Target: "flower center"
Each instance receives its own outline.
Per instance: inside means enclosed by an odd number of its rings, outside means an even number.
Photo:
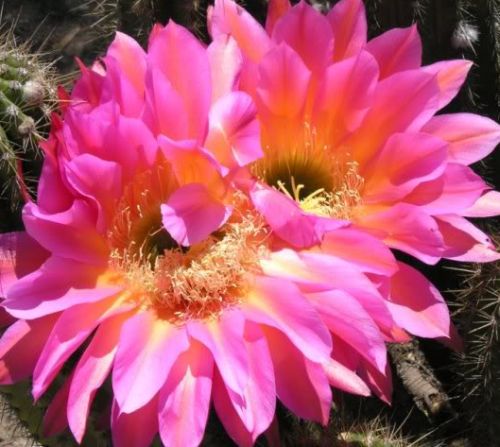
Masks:
[[[216,318],[223,309],[238,302],[244,297],[251,280],[251,274],[259,272],[259,261],[266,253],[267,232],[261,218],[248,209],[241,197],[235,194],[235,210],[229,222],[201,243],[185,248],[176,245],[161,225],[160,205],[169,196],[169,187],[161,191],[144,189],[140,194],[129,190],[122,202],[127,202],[126,213],[117,214],[118,229],[109,234],[113,245],[110,264],[113,271],[117,272],[120,284],[126,283],[128,294],[135,303],[154,310],[159,318],[179,323],[191,318],[201,319]],[[135,181],[132,189],[145,186],[152,180],[164,182],[166,172],[162,171],[159,176],[149,174],[150,180]]]
[[[254,174],[267,184],[275,187],[300,204],[301,208],[308,212],[327,217],[346,219],[351,216],[352,209],[360,203],[364,180],[359,174],[358,164],[352,160],[348,152],[342,149],[333,150],[331,146],[323,143],[319,140],[315,129],[305,124],[300,144],[291,144],[290,150],[282,150],[269,146],[265,146],[265,157],[254,165],[253,170]]]

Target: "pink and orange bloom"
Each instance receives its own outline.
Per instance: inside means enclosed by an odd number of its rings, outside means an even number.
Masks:
[[[384,241],[389,247],[406,252],[429,264],[436,264],[441,258],[479,262],[495,260],[500,258],[486,235],[464,218],[500,215],[500,193],[493,191],[468,167],[492,151],[500,140],[500,126],[488,118],[466,113],[434,115],[456,95],[472,64],[465,60],[444,61],[421,67],[422,47],[416,27],[391,30],[369,41],[364,6],[362,0],[341,0],[325,17],[303,1],[292,8],[288,0],[271,1],[265,30],[243,9],[230,0],[217,0],[209,13],[209,29],[214,39],[224,37],[236,40],[243,54],[240,88],[253,96],[257,105],[265,155],[253,169],[263,183],[282,190],[292,200],[285,201],[276,190],[262,185],[253,192],[254,203],[272,222],[275,206],[290,207],[288,223],[282,217],[272,229],[297,248],[318,242],[317,225],[303,224],[298,221],[311,221],[312,214],[322,221],[326,218],[346,219]]]
[[[51,136],[43,146],[46,155],[36,201],[27,203],[22,214],[27,231],[0,235],[0,296],[4,297],[1,323],[10,325],[0,341],[0,383],[7,384],[32,377],[35,400],[44,394],[69,358],[80,349],[82,353],[47,411],[45,422],[49,435],[69,427],[78,443],[82,441],[94,396],[109,377],[112,385],[111,431],[116,447],[147,447],[158,433],[165,446],[196,446],[201,442],[211,405],[236,444],[250,447],[273,423],[277,398],[297,416],[327,424],[334,387],[365,396],[372,392],[390,402],[391,382],[385,343],[406,341],[409,334],[455,342],[447,306],[439,293],[417,270],[396,261],[388,247],[404,250],[430,263],[442,258],[488,260],[497,256],[483,235],[462,217],[497,213],[495,195],[466,165],[484,156],[499,139],[498,125],[475,115],[432,116],[456,93],[468,67],[462,61],[421,68],[416,30],[398,30],[367,43],[362,2],[342,0],[326,18],[303,2],[293,8],[285,1],[271,1],[266,31],[234,2],[222,0],[209,12],[213,41],[206,49],[185,29],[173,23],[153,29],[147,53],[131,38],[119,33],[102,62],[82,70],[82,76],[54,119]]]

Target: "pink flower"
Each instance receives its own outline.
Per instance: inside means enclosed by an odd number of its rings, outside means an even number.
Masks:
[[[147,54],[126,35],[119,34],[102,62],[83,70],[61,117],[54,116],[51,136],[43,146],[46,155],[36,201],[26,203],[23,214],[26,232],[0,235],[0,295],[4,298],[0,324],[10,325],[0,341],[0,383],[9,384],[32,376],[35,400],[43,395],[72,354],[83,351],[49,407],[44,422],[49,436],[69,426],[76,440],[81,443],[94,396],[109,376],[112,384],[111,429],[115,446],[148,446],[159,431],[164,445],[194,446],[201,443],[211,403],[230,436],[241,446],[251,445],[274,421],[276,398],[299,416],[326,424],[331,406],[331,386],[365,396],[372,390],[387,401],[391,399],[385,342],[407,339],[404,329],[449,338],[449,317],[441,297],[434,290],[423,291],[423,308],[406,304],[408,291],[388,279],[399,269],[391,253],[380,241],[341,222],[323,221],[330,232],[319,245],[295,251],[274,234],[244,192],[254,187],[244,168],[261,156],[254,105],[248,94],[234,91],[241,71],[241,56],[233,40],[221,37],[205,49],[184,29],[172,23],[154,29]],[[397,305],[404,308],[406,315],[392,316]],[[310,221],[321,233],[323,224]]]
[[[465,218],[500,215],[500,194],[489,187],[469,166],[491,152],[500,140],[500,126],[487,118],[467,113],[434,115],[455,97],[472,63],[464,60],[445,61],[421,67],[421,43],[416,27],[391,30],[367,42],[365,12],[362,0],[340,0],[326,17],[303,1],[292,8],[288,0],[271,0],[265,30],[246,11],[230,0],[217,0],[209,12],[209,28],[214,39],[228,38],[236,41],[243,54],[239,88],[253,96],[257,105],[265,155],[250,168],[261,182],[280,189],[291,198],[289,219],[275,222],[273,212],[276,203],[284,203],[274,189],[259,185],[253,193],[254,202],[280,236],[296,247],[308,246],[321,240],[321,235],[329,226],[324,220],[345,219],[384,241],[389,247],[404,251],[429,264],[434,264],[442,258],[464,261],[484,262],[500,258],[487,236]]]

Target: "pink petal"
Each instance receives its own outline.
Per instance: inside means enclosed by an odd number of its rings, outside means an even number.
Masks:
[[[257,325],[248,322],[245,329],[245,344],[246,352],[249,362],[249,379],[244,391],[241,404],[231,398],[232,391],[225,386],[222,378],[218,373],[214,386],[214,405],[221,421],[229,434],[238,445],[253,445],[259,435],[265,431],[272,422],[275,412],[276,393],[273,367],[266,339]]]
[[[120,62],[113,57],[108,56],[105,58],[106,68],[106,76],[102,87],[102,91],[100,101],[102,105],[110,101],[114,101],[119,105],[121,113],[126,116],[131,117],[140,117],[142,113],[144,105],[143,97],[144,95],[144,76],[145,62],[144,57],[136,63],[138,67],[138,72],[143,79],[139,85],[134,85],[132,81],[125,75]]]
[[[73,158],[65,165],[66,171],[66,177],[70,185],[83,196],[88,198],[95,204],[98,211],[97,224],[99,231],[104,232],[111,221],[113,217],[116,203],[122,194],[122,172],[121,167],[118,163],[103,160],[90,154],[83,154]],[[98,183],[95,179],[99,179]]]
[[[389,363],[387,363],[386,368],[384,372],[379,371],[370,364],[362,361],[362,365],[359,373],[364,381],[380,399],[389,404],[391,403],[392,393],[392,375]]]
[[[212,233],[218,229],[225,223],[232,213],[232,207],[224,205],[221,201],[213,197],[204,185],[197,183],[192,183],[184,186],[176,190],[169,198],[166,204],[161,205],[162,224],[176,242],[183,246],[193,245],[204,240]]]
[[[0,234],[0,297],[6,296],[7,289],[20,278],[32,272],[40,267],[43,262],[48,258],[48,252],[44,249],[25,232],[12,232]]]
[[[463,212],[463,215],[467,217],[487,217],[496,216],[500,214],[500,192],[496,191],[489,191],[483,195],[469,208]]]
[[[150,168],[157,161],[158,145],[151,131],[142,119],[130,118],[116,114],[113,119],[112,123],[107,127],[104,137],[103,144],[106,149],[105,153],[101,158],[115,161],[121,166],[122,176],[124,183],[130,181],[138,173]]]
[[[45,413],[42,424],[43,426],[43,433],[44,437],[51,437],[62,433],[68,425],[68,421],[66,415],[66,408],[69,390],[72,380],[73,374],[71,374],[65,381],[63,385],[59,389],[51,401]]]
[[[33,374],[33,395],[36,400],[46,391],[48,387],[60,370],[65,362],[81,345],[87,338],[111,309],[114,303],[114,298],[97,303],[77,305],[62,313],[53,328],[40,355]]]
[[[46,156],[43,164],[37,191],[37,197],[38,205],[48,213],[55,213],[67,210],[72,205],[74,198],[61,177],[60,169],[58,161],[53,160],[50,156]],[[54,123],[51,127],[54,128]]]
[[[442,215],[436,218],[440,231],[443,236],[446,249],[442,256],[456,261],[471,262],[490,262],[500,259],[500,253],[497,252],[489,237],[464,218],[459,216],[450,214],[451,215]]]
[[[144,121],[151,129],[155,135],[162,134],[176,140],[185,139],[190,135],[189,128],[189,117],[187,108],[183,98],[168,79],[164,73],[155,66],[152,66],[148,71],[146,81],[146,91],[145,102]]]
[[[146,54],[142,48],[134,39],[127,35],[120,32],[117,32],[114,39],[107,52],[106,61],[108,57],[114,58],[119,64],[121,74],[127,77],[138,92],[142,92],[144,88],[144,81],[146,69]]]
[[[170,163],[180,186],[192,183],[199,183],[207,186],[210,191],[219,196],[226,194],[227,186],[222,179],[222,169],[214,157],[206,150],[201,148],[195,141],[190,140],[175,141],[161,134],[157,140],[163,154]]]
[[[243,308],[248,319],[255,322],[273,327],[282,332],[301,352],[303,356],[314,362],[321,362],[327,359],[331,350],[331,339],[328,331],[321,321],[318,313],[294,284],[286,280],[266,277],[255,277],[254,288],[249,294]]]
[[[266,30],[269,35],[271,35],[275,25],[278,20],[282,17],[289,11],[291,7],[290,0],[270,0],[269,2],[266,19]]]
[[[262,26],[243,8],[231,0],[215,0],[214,6],[208,9],[208,24],[209,32],[214,40],[220,35],[231,35],[237,42],[244,56],[257,63],[270,48],[270,40]]]
[[[168,378],[159,395],[159,429],[162,441],[167,446],[197,447],[202,441],[209,411],[212,386],[213,366],[213,360],[209,352],[199,343],[191,342],[189,350],[180,355],[170,372]]]
[[[255,207],[264,217],[267,223],[275,234],[280,238],[297,248],[305,248],[319,243],[324,235],[329,232],[345,226],[347,222],[334,219],[322,218],[302,211],[297,203],[282,193],[272,188],[266,186],[258,185],[250,191],[250,195],[252,202]]]
[[[383,337],[379,329],[371,317],[359,302],[348,294],[338,290],[308,294],[308,298],[314,305],[321,317],[332,333],[341,338],[369,362],[373,364],[380,370],[384,370],[386,363],[386,349]]]
[[[454,213],[461,214],[475,203],[488,188],[484,181],[468,167],[459,164],[449,163],[441,177],[433,181],[418,186],[410,195],[405,198],[405,201],[421,206],[428,214],[445,214]]]
[[[265,330],[275,371],[276,389],[278,397],[282,403],[296,415],[302,418],[318,422],[324,425],[328,423],[332,396],[327,377],[320,363],[313,363],[303,356],[303,352],[290,343],[285,335],[274,329],[266,328]],[[325,359],[322,364],[329,360]]]
[[[57,255],[78,261],[99,264],[104,264],[107,260],[108,248],[104,239],[98,233],[95,226],[95,213],[90,204],[81,199],[76,199],[70,209],[61,213],[51,214],[47,213],[32,202],[26,204],[23,210],[23,220],[27,231],[41,246]]]
[[[392,277],[389,307],[397,324],[414,335],[429,338],[444,337],[450,339],[450,315],[445,301],[438,291],[423,275],[413,268],[403,263],[399,263],[400,270]]]
[[[353,371],[346,367],[342,364],[331,358],[324,366],[325,372],[328,378],[330,384],[334,387],[346,392],[363,396],[369,396],[371,393],[369,388],[359,376]]]
[[[214,378],[214,384],[213,395],[214,407],[220,420],[224,426],[225,430],[230,437],[236,442],[238,446],[245,447],[252,447],[254,444],[251,431],[247,428],[245,426],[239,415],[236,411],[231,401],[228,389],[224,386],[224,382],[218,371],[215,371]]]
[[[204,145],[217,159],[220,163],[229,168],[234,168],[247,165],[263,156],[260,141],[259,126],[256,117],[256,109],[251,97],[242,92],[234,92],[219,99],[213,106],[210,112],[209,123],[209,132]]]
[[[412,205],[404,203],[399,203],[387,209],[363,216],[358,216],[357,223],[361,226],[378,232],[380,238],[384,240],[386,244],[393,248],[406,252],[426,263],[431,264],[437,263],[442,256],[444,246],[443,240],[435,220],[425,212],[425,209]]]
[[[364,3],[360,0],[340,0],[332,9],[327,16],[330,23],[335,41],[333,61],[337,61],[348,58],[355,55],[365,46],[367,37],[367,26]]]
[[[97,287],[96,283],[101,270],[85,264],[70,260],[51,256],[39,269],[17,281],[8,291],[7,298],[2,304],[9,313],[18,318],[32,319],[58,312],[82,303],[94,303],[118,293],[121,289],[117,287]],[[61,272],[66,272],[62,276]]]
[[[242,54],[235,39],[229,35],[218,35],[207,48],[207,52],[210,64],[212,84],[212,103],[214,103],[223,96],[235,90],[237,86],[243,62]]]
[[[347,262],[335,257],[319,253],[303,253],[299,255],[291,250],[284,249],[271,255],[270,260],[261,260],[261,267],[266,275],[285,279],[294,282],[304,294],[334,290],[344,291],[357,299],[377,323],[381,327],[387,330],[392,329],[393,321],[377,288],[374,283],[354,266]]]
[[[50,316],[30,321],[18,320],[7,329],[0,340],[0,384],[7,385],[26,379],[32,374],[39,356],[57,318],[57,315]]]
[[[186,137],[201,141],[206,131],[206,124],[212,95],[210,77],[210,67],[206,50],[198,40],[186,29],[170,21],[165,28],[161,30],[151,44],[148,51],[148,64],[159,67],[174,89],[182,97],[187,114],[190,118],[188,124],[189,133]]]
[[[393,135],[369,165],[364,169],[365,183],[363,197],[363,203],[393,202],[400,200],[423,182],[434,179],[443,173],[446,167],[447,146],[445,142],[438,138],[422,133],[411,133],[407,132]],[[415,150],[416,145],[420,150]]]
[[[278,44],[284,42],[295,51],[300,58],[311,71],[316,72],[323,70],[328,65],[332,58],[334,41],[331,28],[325,17],[304,1],[296,5],[276,23],[272,36],[272,40]]]
[[[189,342],[185,330],[174,326],[165,321],[159,320],[150,311],[144,311],[129,319],[123,326],[115,359],[112,376],[113,391],[121,413],[133,413],[148,404],[163,386],[172,367],[181,354],[189,348]]]
[[[375,93],[372,106],[360,127],[353,135],[344,142],[345,145],[354,149],[352,156],[360,163],[362,170],[367,161],[377,152],[390,136],[397,132],[410,131],[414,132],[419,131],[422,127],[434,114],[438,108],[438,96],[439,90],[435,77],[419,70],[410,70],[395,74],[379,83]]]
[[[113,403],[111,419],[111,428],[113,444],[114,447],[150,447],[151,444],[158,431],[158,400],[155,396],[148,403],[132,413],[124,413],[115,400]]]
[[[239,310],[229,310],[224,312],[218,321],[211,321],[206,323],[194,321],[189,322],[187,329],[190,336],[200,342],[209,349],[214,359],[218,369],[227,387],[233,391],[235,401],[243,399],[242,393],[248,381],[249,373],[249,368],[248,359],[245,353],[245,348],[243,340],[244,326],[244,317]]]
[[[374,58],[368,52],[362,51],[355,56],[329,66],[319,87],[316,98],[314,116],[314,121],[326,131],[337,141],[348,132],[352,132],[359,126],[371,105],[378,79],[378,67]]]
[[[464,82],[470,69],[473,64],[471,61],[463,60],[452,60],[450,61],[443,61],[421,68],[426,72],[437,75],[437,79],[440,91],[439,108],[442,108],[451,102],[451,101],[457,94]]]
[[[84,435],[91,405],[96,392],[104,382],[110,373],[116,350],[122,325],[124,321],[130,314],[116,316],[105,321],[100,325],[90,343],[75,367],[69,391],[67,410],[68,421],[70,429],[78,443],[81,443]]]
[[[422,56],[422,47],[416,24],[408,28],[394,28],[371,40],[367,43],[366,48],[377,60],[380,70],[380,79],[386,78],[396,73],[408,70],[416,69],[420,67]]]
[[[391,276],[397,269],[395,259],[391,251],[379,240],[363,231],[358,230],[354,228],[343,228],[326,234],[321,244],[321,248],[325,253],[333,255],[354,264],[363,272]]]
[[[432,134],[450,143],[448,148],[450,161],[457,163],[468,165],[480,160],[492,152],[500,141],[500,126],[495,122],[488,118],[473,114],[461,113],[454,114],[446,114],[435,116],[424,126],[422,130]]]
[[[285,43],[281,43],[267,53],[259,65],[259,72],[260,78],[257,91],[259,100],[269,112],[275,115],[291,118],[297,117],[304,109],[308,91],[310,78],[310,72],[297,53]]]

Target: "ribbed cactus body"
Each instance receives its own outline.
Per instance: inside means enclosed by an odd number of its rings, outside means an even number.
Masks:
[[[493,263],[478,265],[465,270],[466,278],[462,289],[457,293],[459,300],[459,306],[456,317],[464,338],[464,352],[457,355],[455,362],[453,366],[458,377],[456,392],[457,397],[461,400],[464,413],[469,421],[472,430],[471,439],[478,445],[495,445],[500,437],[500,427],[498,423],[500,419],[500,261]],[[500,242],[500,232],[497,226],[496,237],[496,242]]]
[[[0,198],[2,208],[5,208],[5,202],[10,202],[11,210],[18,207],[24,186],[29,189],[34,186],[32,180],[38,174],[40,156],[38,150],[38,144],[48,127],[50,109],[52,104],[55,90],[52,86],[50,69],[38,61],[36,57],[29,53],[22,47],[16,47],[11,35],[8,33],[1,36],[0,55]]]

